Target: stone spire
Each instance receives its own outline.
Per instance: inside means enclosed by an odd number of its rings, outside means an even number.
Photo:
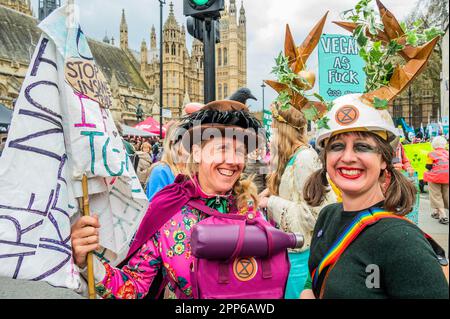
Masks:
[[[179,29],[179,27],[175,17],[174,10],[174,6],[173,2],[170,2],[169,7],[170,7],[169,11],[169,15],[167,20],[166,21],[164,26],[164,30],[169,29]]]
[[[125,16],[125,11],[126,10],[122,9],[122,15],[120,27],[120,45],[121,49],[128,49],[128,28]]]
[[[243,2],[243,0],[241,2],[240,14],[239,19],[239,25],[241,26],[245,26],[246,24],[246,19],[245,10]]]
[[[110,44],[110,40],[107,34],[107,31],[105,31],[105,35],[103,39],[103,42],[109,44]]]
[[[236,17],[236,0],[230,0],[229,15],[232,17]]]
[[[144,66],[145,65],[148,63],[148,52],[147,45],[145,39],[143,39],[141,45],[141,62]]]
[[[157,37],[155,27],[153,24],[151,31],[151,48],[152,50],[157,49]]]

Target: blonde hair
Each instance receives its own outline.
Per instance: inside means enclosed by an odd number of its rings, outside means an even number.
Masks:
[[[163,152],[160,162],[152,165],[149,176],[150,176],[152,169],[156,166],[162,164],[166,164],[170,169],[175,177],[180,174],[184,174],[184,169],[183,156],[181,148],[181,141],[175,143],[176,134],[176,130],[178,126],[178,122],[173,125],[166,131],[166,137],[163,143]]]
[[[289,123],[284,123],[274,120],[273,124],[273,128],[276,129],[276,140],[272,143],[272,147],[275,147],[275,152],[271,150],[274,162],[276,165],[276,170],[268,176],[268,182],[267,180],[269,191],[274,195],[279,195],[279,185],[287,164],[292,157],[299,146],[307,144],[306,135],[306,121],[302,113],[295,108],[291,107],[288,111],[283,111],[279,110],[278,113]]]
[[[144,147],[148,147],[151,152],[151,150],[152,148],[150,143],[146,142],[144,142],[140,147],[140,151],[144,152],[143,151]]]

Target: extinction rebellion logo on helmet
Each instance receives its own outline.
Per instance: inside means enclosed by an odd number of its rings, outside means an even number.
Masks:
[[[251,257],[249,258],[237,258],[234,262],[233,267],[233,271],[235,276],[238,280],[243,281],[243,282],[252,280],[256,275],[258,270],[258,266],[256,261],[255,258]]]
[[[357,121],[359,117],[359,113],[358,109],[354,106],[350,105],[346,105],[342,107],[336,112],[336,121],[339,125],[343,126],[347,126],[352,124]]]

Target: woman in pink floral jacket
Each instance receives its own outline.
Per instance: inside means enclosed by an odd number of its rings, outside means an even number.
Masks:
[[[262,135],[255,134],[260,130],[260,123],[249,114],[246,105],[232,101],[216,101],[207,105],[200,111],[191,115],[180,126],[187,131],[183,135],[182,143],[190,153],[190,157],[187,170],[192,176],[179,175],[174,183],[166,187],[154,197],[133,241],[125,265],[119,268],[111,266],[106,259],[97,254],[94,260],[96,291],[103,298],[143,298],[147,295],[160,269],[169,290],[179,299],[192,298],[192,289],[190,281],[191,254],[190,239],[193,225],[209,216],[191,207],[188,202],[193,199],[201,199],[209,206],[224,214],[231,213],[245,212],[248,198],[256,202],[257,194],[249,193],[248,189],[244,190],[244,194],[236,192],[243,189],[239,181],[245,165],[247,153],[264,143]],[[98,219],[94,217],[81,217],[72,228],[72,246],[75,263],[85,272],[87,254],[99,248],[98,227]],[[204,129],[217,129],[220,135],[207,133],[206,137],[197,142],[192,138],[206,134],[194,134],[197,129],[204,133]],[[230,128],[235,132],[232,136],[223,133]],[[194,126],[199,121],[203,124]]]

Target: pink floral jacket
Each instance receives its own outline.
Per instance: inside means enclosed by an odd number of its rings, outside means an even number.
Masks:
[[[104,278],[100,281],[96,283],[96,288],[97,294],[104,298],[109,298],[132,299],[145,297],[148,292],[151,285],[159,270],[161,269],[164,277],[168,280],[168,288],[174,293],[177,298],[182,299],[192,298],[192,291],[190,279],[190,266],[192,260],[190,242],[192,226],[209,216],[189,206],[184,206],[181,211],[174,216],[149,240],[133,255],[126,266],[121,269],[115,268],[111,266],[104,260],[102,259],[100,267],[104,266]],[[228,212],[234,203],[234,199],[228,201]]]

